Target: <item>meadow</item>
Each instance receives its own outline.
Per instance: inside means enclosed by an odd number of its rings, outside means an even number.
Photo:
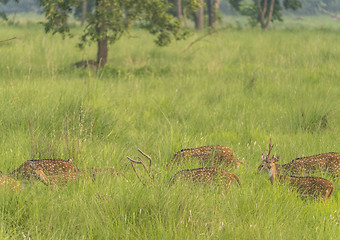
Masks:
[[[207,37],[188,48],[189,44],[204,33],[193,33],[188,39],[172,43],[169,47],[161,48],[154,45],[152,36],[136,29],[109,48],[109,64],[99,71],[75,68],[74,63],[84,59],[94,59],[96,55],[96,43],[80,51],[76,46],[81,29],[73,29],[76,37],[64,40],[59,36],[45,34],[41,25],[34,23],[23,23],[10,26],[1,22],[0,40],[16,36],[16,40],[0,44],[0,171],[8,174],[26,160],[42,158],[73,158],[76,167],[114,167],[125,175],[103,177],[93,181],[84,180],[64,187],[50,188],[39,182],[29,184],[20,192],[0,190],[0,239],[9,239],[340,239],[340,182],[324,175],[335,183],[335,191],[327,202],[301,198],[286,186],[271,185],[267,174],[257,174],[257,168],[261,161],[261,154],[267,152],[270,137],[282,164],[295,158],[327,152],[340,152],[340,41],[339,28],[315,27],[278,27],[262,33],[259,29],[229,28]],[[198,163],[193,162],[167,169],[166,164],[176,152],[181,149],[206,145],[222,145],[231,147],[239,159],[246,158],[241,168],[229,170],[238,175],[242,182],[242,189],[234,185],[227,194],[220,186],[204,186],[181,183],[169,188],[168,181],[180,169],[199,167]],[[138,158],[137,147],[152,157],[155,182],[149,181],[140,167],[136,168],[148,183],[145,187],[137,178],[126,157]]]

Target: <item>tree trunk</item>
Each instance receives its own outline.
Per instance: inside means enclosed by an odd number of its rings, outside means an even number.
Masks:
[[[83,26],[86,20],[87,8],[87,0],[83,0],[82,14],[81,25],[82,26]]]
[[[214,10],[213,14],[214,12],[213,17],[213,23],[214,25],[218,24],[217,16],[219,11],[220,1],[221,0],[214,0],[214,5],[213,12]]]
[[[105,8],[105,1],[101,0],[96,0],[96,19],[100,22],[98,22],[96,27],[97,37],[97,42],[98,46],[97,53],[97,63],[99,67],[103,67],[107,62],[108,52],[107,29],[105,24],[105,19],[103,19],[101,14],[101,10]]]
[[[197,14],[197,18],[196,22],[197,20],[196,26],[197,30],[203,30],[204,26],[204,0],[200,0],[200,2],[201,6],[199,7],[196,16]]]
[[[177,0],[177,17],[180,21],[182,18],[182,0]]]
[[[275,0],[271,0],[270,10],[269,11],[266,24],[264,29],[267,29],[268,28],[271,21],[274,8],[274,6]]]
[[[105,37],[105,38],[101,40],[100,39],[96,42],[98,43],[97,60],[98,66],[103,67],[107,62],[108,52],[107,37]]]
[[[211,1],[213,0],[207,0],[207,4],[208,20],[208,25],[209,27],[213,27],[214,17],[214,15],[212,7],[212,3]]]
[[[275,0],[270,0],[270,7],[268,13],[267,20],[266,17],[267,10],[268,4],[268,0],[264,0],[263,8],[261,5],[261,0],[258,0],[258,11],[260,20],[261,28],[264,30],[268,28],[271,20],[274,8]]]

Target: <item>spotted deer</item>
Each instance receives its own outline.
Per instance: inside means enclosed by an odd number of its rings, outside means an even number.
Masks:
[[[35,169],[38,167],[41,167],[46,175],[56,175],[62,173],[74,173],[78,172],[78,170],[76,166],[72,163],[73,159],[74,158],[72,158],[68,160],[54,159],[49,159],[29,160],[27,161],[22,164],[9,175],[13,176],[15,178],[30,180],[38,178],[37,177],[35,173]]]
[[[325,202],[331,196],[334,191],[334,184],[330,181],[323,178],[317,177],[306,177],[288,176],[279,174],[277,170],[277,164],[275,164],[279,158],[274,155],[270,159],[270,154],[271,148],[270,147],[267,156],[262,155],[263,167],[268,170],[269,174],[269,178],[272,184],[277,180],[281,183],[288,183],[292,187],[297,190],[298,193],[302,196],[307,196],[316,198],[320,197]]]
[[[0,175],[0,188],[8,188],[12,190],[22,190],[22,187],[20,183],[11,177],[6,176],[2,175],[1,177]]]
[[[240,164],[244,163],[244,159],[241,161],[235,157],[234,153],[232,149],[228,147],[217,145],[211,146],[204,146],[196,148],[183,149],[174,154],[174,155],[170,161],[167,166],[173,165],[182,161],[191,160],[197,159],[198,160],[205,164],[210,162],[214,166],[224,164],[224,167],[228,168],[229,167],[239,167]]]
[[[58,174],[52,175],[46,175],[43,168],[40,166],[38,166],[34,171],[35,173],[45,185],[53,185],[66,184],[70,181],[72,181],[74,182],[84,175],[82,173],[76,172],[63,172]]]
[[[329,153],[324,153],[316,155],[299,158],[297,158],[285,164],[280,165],[275,163],[281,158],[276,157],[274,163],[278,172],[282,174],[289,174],[297,176],[301,176],[310,175],[317,173],[323,174],[327,173],[335,177],[340,177],[340,153],[328,152]],[[263,160],[258,169],[258,173],[265,171]],[[270,141],[269,147],[270,152],[273,148]]]
[[[206,183],[213,182],[217,183],[219,180],[226,188],[226,192],[230,187],[235,181],[235,179],[239,186],[241,186],[241,182],[238,176],[225,170],[220,168],[207,167],[205,168],[187,169],[177,172],[170,181],[170,186],[171,186],[180,180],[184,179],[183,180],[194,183]]]

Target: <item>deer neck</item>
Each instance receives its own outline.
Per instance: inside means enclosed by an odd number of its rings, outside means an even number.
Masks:
[[[272,184],[273,184],[278,177],[278,172],[276,166],[276,164],[273,164],[269,170],[269,178]]]

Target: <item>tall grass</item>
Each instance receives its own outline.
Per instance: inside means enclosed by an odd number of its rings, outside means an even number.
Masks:
[[[339,34],[333,29],[277,29],[266,32],[230,29],[213,35],[198,42],[186,51],[188,44],[196,38],[197,34],[184,41],[173,43],[170,47],[160,48],[154,45],[150,36],[136,30],[109,48],[109,64],[100,71],[76,69],[73,64],[82,59],[94,59],[96,50],[94,45],[81,52],[76,48],[78,28],[75,38],[63,41],[59,36],[44,35],[41,26],[33,24],[10,26],[1,24],[0,39],[15,36],[19,39],[0,44],[0,113],[0,148],[1,170],[5,173],[10,172],[26,160],[34,158],[73,158],[77,167],[114,167],[124,172],[124,177],[106,177],[93,181],[85,181],[58,188],[48,188],[40,183],[29,184],[20,192],[0,191],[0,238],[7,239],[123,239],[300,239],[337,239],[340,234],[339,222],[340,182],[335,182],[336,191],[326,203],[300,198],[285,186],[271,185],[267,176],[257,175],[255,170],[260,163],[261,153],[267,151],[270,136],[283,163],[298,157],[333,151],[339,152],[340,106],[340,59]],[[170,169],[164,167],[175,152],[183,148],[215,144],[225,145],[234,149],[237,157],[246,159],[245,164],[233,172],[241,178],[244,187],[233,186],[227,194],[221,187],[180,184],[168,188],[168,180],[178,171],[185,167],[198,167],[195,163]],[[137,158],[137,147],[152,156],[156,182],[145,187],[140,183],[126,160],[126,156]]]

